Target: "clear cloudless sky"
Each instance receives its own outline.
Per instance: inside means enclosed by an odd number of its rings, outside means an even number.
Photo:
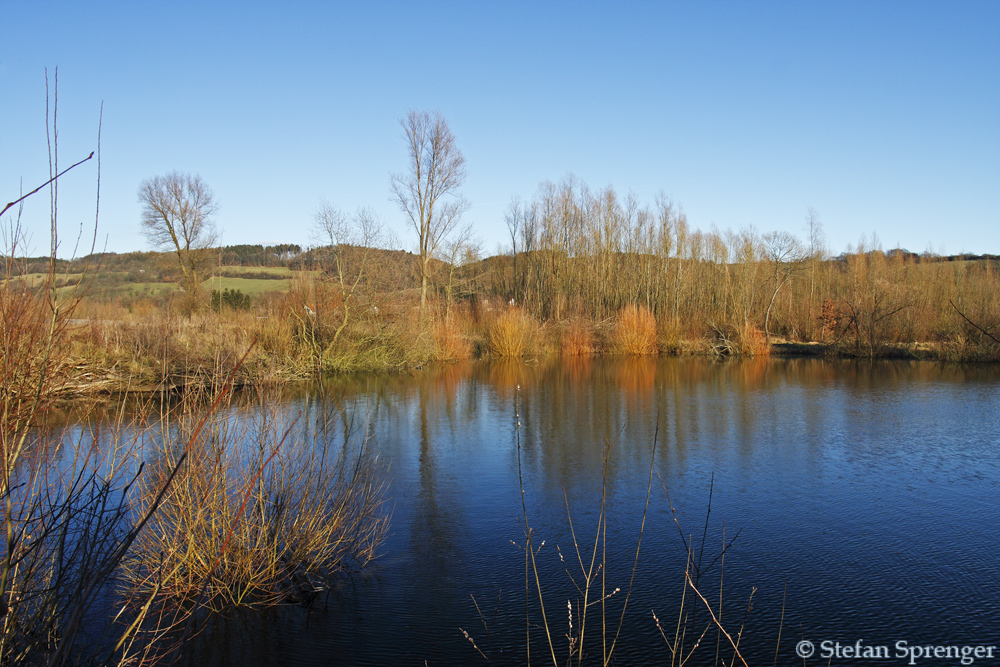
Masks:
[[[997,0],[729,2],[454,2],[30,2],[0,0],[0,201],[7,202],[48,179],[45,73],[58,67],[58,163],[64,167],[95,149],[102,102],[99,248],[120,253],[149,247],[140,232],[137,188],[143,179],[174,170],[199,173],[216,192],[223,243],[309,243],[313,212],[324,199],[346,210],[371,205],[410,249],[416,238],[389,193],[390,173],[405,171],[406,157],[399,119],[411,109],[439,111],[446,117],[467,160],[469,216],[490,255],[505,242],[504,211],[512,196],[533,197],[540,182],[574,175],[595,190],[609,185],[651,204],[661,190],[683,207],[693,227],[802,231],[809,207],[817,209],[834,253],[875,233],[885,248],[900,246],[914,251],[1000,253],[1000,4]],[[60,256],[70,256],[79,230],[92,234],[97,170],[94,160],[60,180]],[[23,209],[33,255],[48,252],[48,195],[39,193]]]

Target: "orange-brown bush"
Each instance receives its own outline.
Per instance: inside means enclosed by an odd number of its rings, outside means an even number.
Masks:
[[[752,325],[747,326],[738,330],[737,341],[737,345],[740,353],[747,356],[760,357],[768,356],[771,352],[771,348],[764,333],[758,328]]]
[[[487,333],[487,344],[490,354],[500,357],[519,357],[533,352],[538,326],[537,322],[521,308],[512,306],[505,309],[489,323]]]
[[[578,318],[570,320],[564,327],[561,340],[560,351],[563,356],[588,356],[593,354],[595,350],[590,326],[584,320]]]
[[[657,327],[655,317],[647,306],[631,304],[622,309],[615,321],[614,327],[609,340],[610,350],[613,354],[624,355],[654,355],[658,353],[657,342]]]
[[[448,319],[437,322],[432,325],[432,332],[437,352],[438,359],[451,361],[469,359],[473,357],[473,348],[465,329],[454,314]]]

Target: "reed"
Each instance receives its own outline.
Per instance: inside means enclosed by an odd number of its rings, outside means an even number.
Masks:
[[[524,553],[524,664],[531,665],[532,661],[562,665],[600,664],[606,667],[619,661],[616,651],[625,630],[626,615],[635,591],[636,578],[651,500],[659,430],[654,432],[643,512],[636,530],[636,543],[627,578],[616,585],[609,578],[608,539],[607,535],[611,461],[619,443],[605,439],[602,454],[601,490],[596,509],[586,514],[597,517],[589,538],[576,526],[568,499],[564,500],[572,547],[565,552],[556,545],[558,557],[569,580],[569,595],[558,598],[559,602],[552,606],[552,582],[544,581],[538,563],[545,541],[539,539],[526,503],[520,433],[520,387],[514,394],[514,430],[518,460],[519,488],[522,512],[519,519],[524,541],[516,546]],[[685,554],[685,565],[680,574],[679,606],[661,621],[655,609],[651,610],[652,620],[667,649],[664,662],[672,667],[685,667],[695,656],[715,648],[715,664],[748,665],[739,647],[756,589],[751,589],[738,632],[734,637],[723,625],[723,581],[725,558],[740,533],[728,539],[723,526],[721,549],[716,552],[707,548],[714,482],[713,476],[700,543],[683,530],[663,479],[659,479]],[[473,634],[459,627],[460,632],[482,659],[492,665],[497,657],[493,636],[494,631],[476,600],[472,598],[488,641],[480,645]],[[709,601],[701,590],[718,567],[718,601]],[[565,630],[559,628],[558,617],[566,619]],[[714,629],[714,647],[708,639]],[[670,618],[676,619],[672,627],[666,624]],[[731,658],[721,655],[732,650]],[[708,663],[710,656],[699,662]]]
[[[240,606],[257,607],[311,599],[345,568],[362,567],[372,560],[387,531],[387,516],[382,510],[385,489],[384,464],[366,440],[338,447],[321,436],[309,441],[295,424],[279,425],[273,415],[258,415],[254,424],[246,414],[237,427],[231,419],[216,419],[195,443],[162,504],[126,561],[123,573],[131,598],[155,595],[158,604],[195,604],[218,612]],[[162,473],[177,466],[178,449],[174,434],[189,431],[191,416],[182,416],[180,424],[165,424],[155,472],[142,483],[138,507],[146,510],[163,484]],[[323,427],[312,433],[329,434],[332,428]]]

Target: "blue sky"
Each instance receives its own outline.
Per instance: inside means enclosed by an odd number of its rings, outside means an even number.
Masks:
[[[467,215],[491,255],[504,240],[503,211],[512,196],[531,198],[540,183],[573,174],[594,189],[610,185],[650,203],[661,190],[683,206],[693,227],[783,229],[802,235],[807,209],[817,209],[834,252],[875,233],[885,247],[903,246],[915,251],[1000,253],[1000,1],[911,2],[367,3],[61,3],[0,1],[0,200],[9,201],[47,178],[44,68],[59,68],[59,164],[66,165],[96,148],[98,114],[104,101],[99,246],[118,252],[148,248],[139,231],[138,184],[147,177],[175,170],[199,173],[216,192],[223,243],[309,242],[313,211],[325,199],[347,210],[371,205],[396,232],[402,247],[413,248],[416,240],[390,196],[389,177],[407,166],[399,119],[410,109],[439,110],[448,120],[469,165],[464,193],[473,205]],[[60,182],[61,255],[69,255],[79,228],[92,229],[96,169],[90,164]],[[48,199],[37,195],[23,213],[36,252],[46,252]]]

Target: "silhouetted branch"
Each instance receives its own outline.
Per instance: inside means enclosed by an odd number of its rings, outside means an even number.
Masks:
[[[55,181],[60,177],[69,171],[92,158],[96,154],[92,151],[87,157],[72,165],[33,190],[18,199],[7,204],[0,213],[1,216],[12,207],[21,202],[30,196],[36,193],[46,186]]]

